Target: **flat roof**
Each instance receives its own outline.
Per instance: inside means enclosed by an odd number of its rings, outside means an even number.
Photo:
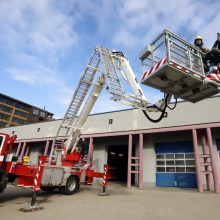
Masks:
[[[7,98],[16,102],[21,103],[29,107],[34,107],[38,109],[42,110],[50,114],[54,115],[55,114],[46,110],[33,105],[27,103],[22,101],[9,96],[4,94],[0,92],[0,96],[2,96]]]

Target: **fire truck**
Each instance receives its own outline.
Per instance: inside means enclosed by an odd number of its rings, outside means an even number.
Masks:
[[[38,164],[30,164],[24,160],[19,160],[12,152],[13,145],[16,139],[16,135],[11,137],[9,135],[0,133],[0,192],[3,192],[9,182],[16,186],[29,187],[33,189],[33,195],[31,203],[31,207],[35,207],[35,203],[37,194],[40,190],[48,191],[52,191],[58,188],[61,193],[68,195],[74,194],[79,188],[81,183],[92,184],[94,178],[102,178],[103,193],[105,193],[106,183],[108,176],[108,168],[107,163],[104,167],[104,173],[97,172],[92,169],[92,163],[85,160],[85,150],[79,146],[79,141],[83,126],[102,90],[104,86],[111,96],[110,99],[117,102],[133,107],[141,109],[146,117],[152,122],[158,122],[163,119],[167,108],[171,108],[169,105],[173,96],[175,101],[179,98],[195,103],[213,95],[219,93],[220,85],[219,81],[210,79],[205,73],[203,64],[204,60],[203,55],[198,49],[170,31],[164,30],[151,44],[147,45],[140,54],[140,58],[142,63],[142,84],[153,87],[163,92],[165,96],[155,104],[151,104],[146,98],[128,61],[122,52],[113,51],[101,46],[95,48],[88,62],[61,123],[54,139],[51,151],[49,156],[39,156]],[[151,117],[150,112],[158,112],[160,116],[156,119]],[[219,57],[215,55],[215,64],[220,62]],[[127,93],[128,87],[132,93]],[[220,53],[217,49],[214,54]]]
[[[47,191],[52,191],[58,188],[61,193],[68,195],[75,193],[79,188],[81,183],[91,184],[94,178],[103,178],[103,191],[105,194],[106,182],[108,175],[108,166],[105,164],[103,173],[95,172],[92,168],[92,162],[88,163],[84,157],[84,149],[78,145],[82,129],[88,116],[91,111],[103,88],[106,87],[107,91],[112,95],[111,99],[118,102],[147,111],[160,111],[157,109],[163,109],[165,104],[165,99],[161,100],[153,106],[147,101],[135,75],[132,70],[127,59],[122,52],[111,51],[101,46],[97,46],[94,50],[80,79],[80,81],[74,93],[68,108],[65,114],[54,139],[51,151],[49,156],[39,156],[38,164],[31,164],[24,160],[19,160],[12,152],[13,145],[16,139],[16,135],[11,137],[6,134],[0,134],[0,189],[2,193],[8,184],[10,183],[16,186],[27,187],[33,188],[34,193],[31,204],[34,206],[37,194],[40,190]],[[122,86],[122,82],[126,83],[129,88],[133,91],[133,94],[127,94]],[[172,97],[170,96],[166,98],[166,102]]]

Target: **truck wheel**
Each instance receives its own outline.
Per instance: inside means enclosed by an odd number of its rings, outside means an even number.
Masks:
[[[52,192],[57,188],[55,187],[41,186],[43,187],[39,188],[43,191],[48,192]]]
[[[66,185],[60,188],[60,192],[63,194],[67,195],[71,195],[75,193],[79,188],[79,181],[76,177],[70,176],[67,180]]]

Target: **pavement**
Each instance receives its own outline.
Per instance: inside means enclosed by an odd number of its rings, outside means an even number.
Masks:
[[[201,220],[206,219],[215,220],[220,219],[220,194],[216,194],[212,192],[199,193],[195,190],[188,190],[173,188],[144,188],[142,191],[136,188],[128,189],[120,184],[110,183],[107,191],[111,194],[108,196],[99,196],[97,195],[101,190],[100,186],[96,185],[90,186],[82,186],[79,192],[71,196],[61,195],[56,191],[52,193],[41,192],[38,196],[37,201],[45,209],[27,213],[20,212],[19,209],[30,205],[31,197],[32,193],[30,189],[18,188],[10,186],[6,189],[4,193],[0,195],[0,220],[27,220],[43,219],[51,220],[73,219],[82,220],[86,219],[93,220],[112,220],[116,219],[123,220],[173,220],[171,219],[180,220]]]

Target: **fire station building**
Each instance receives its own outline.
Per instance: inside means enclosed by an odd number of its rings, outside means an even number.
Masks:
[[[92,160],[96,170],[103,171],[103,167],[105,163],[109,164],[112,181],[124,183],[129,187],[135,185],[140,188],[146,186],[197,188],[201,191],[207,189],[218,191],[220,179],[220,118],[219,114],[220,100],[220,96],[209,98],[194,104],[187,102],[179,102],[173,111],[167,110],[167,117],[158,123],[153,123],[146,119],[142,111],[138,109],[131,109],[90,115],[84,127],[82,137],[86,141],[88,148],[88,160]],[[18,136],[15,152],[21,158],[25,155],[29,155],[31,163],[35,163],[39,154],[49,155],[53,139],[62,120],[54,120],[56,121],[44,122],[1,129],[0,132]],[[153,113],[153,117],[157,118],[157,113]]]

